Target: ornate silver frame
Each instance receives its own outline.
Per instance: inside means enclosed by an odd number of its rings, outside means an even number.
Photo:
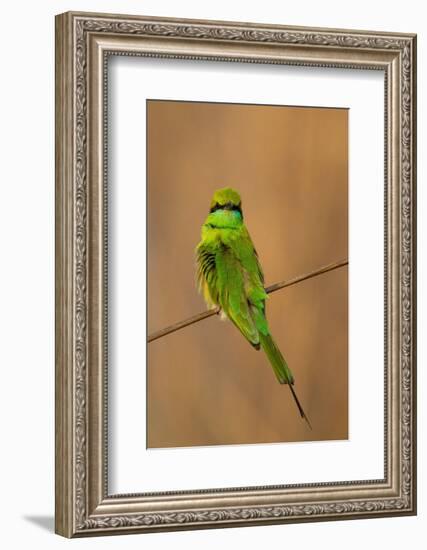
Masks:
[[[56,17],[56,511],[56,533],[69,537],[155,531],[416,514],[416,230],[415,205],[416,148],[415,133],[416,101],[416,35],[323,29],[81,13],[66,13]],[[108,55],[132,55],[255,63],[292,64],[321,67],[366,68],[385,72],[386,260],[385,479],[272,487],[246,487],[238,489],[122,495],[108,495],[106,472],[107,462],[106,446],[105,289],[104,283],[105,251],[106,59]]]

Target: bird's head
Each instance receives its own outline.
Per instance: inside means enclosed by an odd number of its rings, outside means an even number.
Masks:
[[[213,196],[211,203],[210,212],[212,213],[218,210],[229,210],[238,211],[242,216],[242,207],[241,198],[238,192],[230,187],[220,189],[216,190]]]

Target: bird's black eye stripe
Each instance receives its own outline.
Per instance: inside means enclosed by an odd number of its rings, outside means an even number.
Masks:
[[[212,213],[220,209],[231,210],[238,211],[241,215],[242,213],[241,205],[237,205],[230,202],[229,202],[222,205],[218,203],[217,203],[210,209],[210,213]]]

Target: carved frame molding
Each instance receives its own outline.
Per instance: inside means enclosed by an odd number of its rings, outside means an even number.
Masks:
[[[137,532],[415,514],[416,510],[416,297],[415,138],[416,100],[416,35],[185,20],[68,12],[56,17],[56,512],[56,532],[67,537]],[[385,382],[385,478],[380,480],[340,483],[304,484],[296,486],[258,487],[109,496],[107,485],[106,319],[105,274],[106,135],[107,61],[109,55],[129,55],[254,63],[295,64],[305,66],[382,70],[385,76],[385,218],[386,236],[385,295],[386,347]]]

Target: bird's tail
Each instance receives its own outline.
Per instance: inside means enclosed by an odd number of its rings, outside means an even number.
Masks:
[[[282,384],[287,384],[289,387],[302,418],[305,419],[311,430],[311,425],[301,405],[293,387],[294,381],[293,375],[280,351],[270,334],[264,335],[260,333],[260,343],[268,358],[272,366],[278,380]]]

